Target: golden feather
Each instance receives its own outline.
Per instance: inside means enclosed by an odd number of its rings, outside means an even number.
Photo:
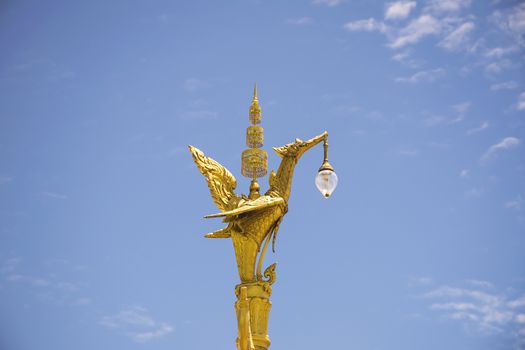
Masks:
[[[199,170],[206,178],[210,192],[214,202],[221,211],[228,211],[236,208],[238,203],[241,198],[236,195],[233,190],[236,188],[236,179],[226,168],[211,158],[205,156],[203,152],[196,148],[190,145],[189,149],[192,155],[193,159]]]

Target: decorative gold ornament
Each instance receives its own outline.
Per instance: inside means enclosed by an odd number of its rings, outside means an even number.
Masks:
[[[335,174],[327,159],[327,143],[328,133],[325,132],[307,141],[297,139],[293,142],[273,149],[282,158],[277,172],[271,171],[269,178],[269,190],[261,197],[257,178],[267,173],[267,156],[265,151],[259,149],[263,143],[263,128],[254,124],[261,123],[261,109],[258,101],[256,88],[254,88],[254,95],[249,114],[252,124],[247,131],[247,144],[250,148],[244,151],[242,157],[242,175],[252,178],[249,196],[237,195],[234,191],[236,187],[236,179],[229,171],[213,159],[207,157],[195,147],[189,146],[190,151],[199,170],[206,178],[213,200],[221,212],[204,218],[223,218],[223,222],[227,223],[227,227],[205,235],[206,238],[232,238],[240,280],[235,289],[237,300],[235,307],[238,323],[237,350],[267,350],[270,344],[268,333],[268,319],[271,306],[270,298],[272,291],[271,285],[276,281],[275,263],[266,268],[262,274],[264,255],[271,239],[273,251],[275,249],[275,241],[280,224],[287,211],[291,188],[293,173],[298,160],[305,152],[322,141],[325,141],[325,157],[320,172],[327,171]]]

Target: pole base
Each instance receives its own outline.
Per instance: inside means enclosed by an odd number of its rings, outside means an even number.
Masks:
[[[243,283],[236,286],[235,291],[238,299],[235,306],[238,322],[238,337],[236,341],[238,350],[267,350],[271,344],[268,332],[268,322],[270,309],[272,304],[269,299],[272,292],[269,282],[262,282]]]

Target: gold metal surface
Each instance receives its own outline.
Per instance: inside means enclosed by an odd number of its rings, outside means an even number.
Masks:
[[[257,125],[253,125],[249,127],[248,126],[246,133],[246,143],[248,147],[257,148],[262,147],[262,146],[264,142],[264,131],[262,127]]]
[[[326,138],[324,141],[324,159],[322,164],[318,171],[320,172],[324,170],[327,170],[334,171],[333,167],[331,165],[328,160],[328,142]]]
[[[262,274],[264,255],[271,239],[273,251],[280,223],[287,211],[294,169],[300,157],[307,151],[322,141],[325,141],[325,163],[329,165],[327,158],[327,131],[306,141],[298,139],[291,143],[273,149],[282,158],[277,172],[271,171],[269,178],[269,190],[263,195],[259,195],[259,186],[255,178],[262,173],[262,162],[251,160],[262,158],[259,148],[248,148],[246,160],[243,152],[242,173],[253,178],[250,188],[250,196],[238,195],[234,192],[236,185],[236,179],[229,171],[213,159],[207,157],[195,147],[188,146],[199,171],[205,176],[213,200],[221,212],[204,218],[223,218],[223,222],[227,223],[227,227],[204,236],[208,238],[232,238],[240,281],[235,290],[237,300],[235,307],[238,323],[237,350],[267,350],[270,344],[268,333],[268,319],[271,306],[270,298],[272,291],[271,285],[276,281],[275,263],[266,268]],[[255,124],[261,123],[261,115],[255,87],[253,100],[250,109],[250,120]],[[265,157],[263,167],[267,167]]]
[[[242,175],[249,178],[266,176],[267,170],[267,154],[264,150],[257,148],[250,148],[242,151],[242,168],[241,166]]]
[[[262,117],[257,95],[257,89],[255,84],[254,88],[253,97],[249,112],[249,118],[252,124],[252,125],[247,128],[246,135],[246,142],[249,149],[246,149],[242,154],[241,172],[243,176],[253,179],[253,190],[250,191],[250,200],[259,197],[258,189],[255,190],[257,180],[257,177],[266,176],[268,167],[267,162],[267,151],[260,149],[264,141],[264,130],[261,126],[255,125],[261,123]]]

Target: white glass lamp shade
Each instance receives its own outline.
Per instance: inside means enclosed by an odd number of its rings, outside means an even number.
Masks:
[[[325,169],[319,171],[316,177],[315,182],[317,187],[324,197],[327,198],[332,194],[336,187],[338,182],[338,178],[336,174],[333,170]]]

